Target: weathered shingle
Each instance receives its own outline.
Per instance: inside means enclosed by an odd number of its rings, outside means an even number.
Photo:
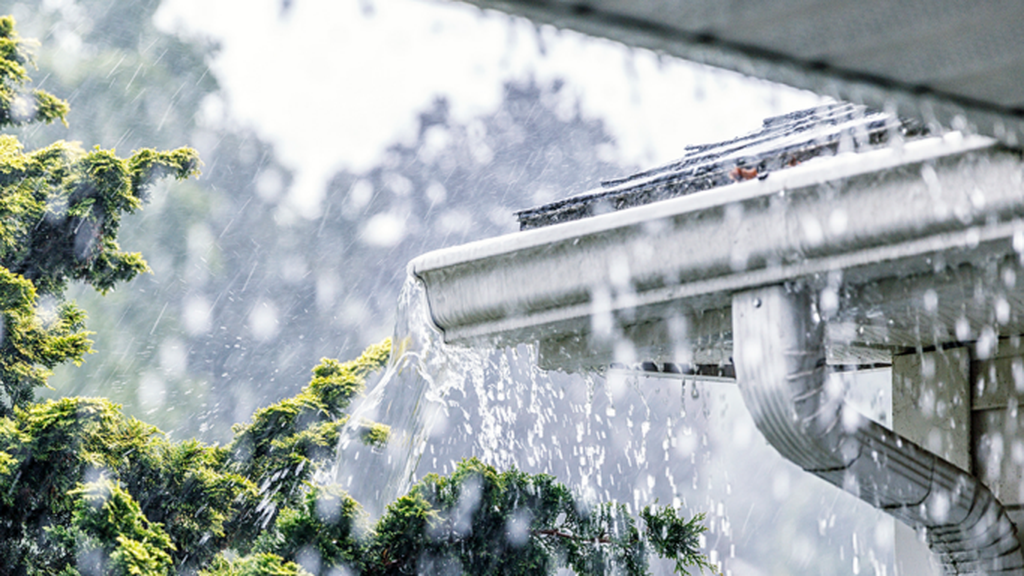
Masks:
[[[578,219],[716,188],[747,179],[769,177],[772,173],[816,157],[833,155],[845,151],[853,152],[885,145],[898,138],[904,139],[922,135],[924,131],[920,125],[898,119],[892,115],[852,104],[837,103],[765,119],[760,131],[718,143],[688,146],[684,157],[672,163],[624,177],[602,182],[600,188],[572,197],[516,213],[522,231]]]

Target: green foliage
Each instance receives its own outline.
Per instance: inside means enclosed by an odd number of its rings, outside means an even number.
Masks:
[[[68,361],[79,363],[90,350],[84,312],[63,298],[68,281],[76,279],[104,292],[148,269],[140,254],[121,251],[116,241],[122,214],[138,211],[155,179],[166,175],[181,179],[197,174],[199,160],[194,150],[184,148],[166,153],[143,149],[122,160],[111,151],[97,149],[87,152],[77,145],[60,141],[27,154],[15,136],[0,134],[0,315],[5,329],[0,347],[0,379],[4,398],[0,398],[0,415],[9,415],[12,407],[29,405],[36,387],[43,386],[54,367]],[[68,105],[38,89],[27,96],[25,85],[29,80],[25,66],[31,62],[31,55],[15,31],[13,17],[1,17],[0,22],[0,127],[64,119]]]
[[[148,269],[140,254],[121,251],[116,241],[122,215],[140,209],[153,180],[166,174],[181,179],[197,174],[199,161],[195,151],[187,148],[166,152],[142,149],[126,159],[120,159],[111,151],[96,149],[85,153],[77,145],[59,142],[28,154],[13,136],[1,136],[0,141],[0,195],[3,199],[0,211],[4,217],[0,230],[0,265],[32,281],[38,292],[61,296],[69,280],[80,280],[104,292],[120,282],[129,280]]]
[[[696,514],[688,521],[678,516],[673,508],[656,508],[648,506],[641,511],[640,516],[644,523],[646,536],[651,546],[660,557],[675,559],[675,569],[677,573],[688,573],[687,567],[692,566],[697,567],[702,573],[705,568],[714,573],[715,569],[708,561],[707,557],[699,553],[700,545],[700,535],[707,529],[702,523],[706,516],[702,513]]]
[[[293,562],[287,562],[277,555],[266,553],[259,553],[250,556],[228,560],[221,557],[215,560],[209,568],[200,572],[200,576],[309,576],[309,573]]]
[[[0,310],[8,330],[0,352],[0,377],[13,406],[26,404],[31,399],[33,388],[44,384],[51,368],[65,361],[80,362],[90,346],[84,327],[85,314],[75,306],[62,300],[68,280],[81,280],[104,292],[148,269],[140,254],[121,251],[116,241],[121,213],[137,210],[153,177],[168,172],[181,179],[195,173],[198,161],[193,150],[184,149],[171,152],[139,151],[127,160],[118,159],[112,152],[97,150],[87,153],[72,145],[60,142],[26,155],[14,136],[0,136]],[[48,314],[38,310],[37,294],[48,296],[53,303]]]
[[[32,400],[34,388],[45,384],[51,368],[68,360],[79,363],[91,347],[84,326],[85,313],[71,303],[62,302],[46,311],[38,309],[36,289],[28,279],[0,266],[0,315],[4,328],[3,338],[0,342],[0,381],[8,402],[0,401],[0,415],[7,414],[12,406],[25,406]]]
[[[500,474],[494,469],[475,460],[463,461],[449,478],[429,474],[409,494],[390,506],[378,525],[377,540],[370,555],[369,574],[445,573],[450,570],[466,574],[552,574],[559,561],[554,553],[572,540],[552,539],[547,532],[553,533],[562,513],[568,508],[575,514],[573,498],[567,489],[546,476],[530,476],[514,470]]]
[[[316,482],[327,463],[331,462],[352,398],[364,391],[366,377],[385,366],[392,352],[389,340],[371,347],[352,362],[323,359],[302,392],[256,412],[248,423],[234,427],[234,438],[226,448],[190,440],[175,443],[154,427],[122,414],[121,407],[101,398],[66,398],[33,404],[33,388],[45,384],[49,370],[63,361],[80,361],[89,348],[83,312],[63,298],[69,281],[78,280],[104,292],[148,269],[140,254],[123,252],[116,242],[122,215],[139,210],[154,179],[169,175],[181,180],[197,173],[198,156],[189,148],[164,153],[144,148],[125,160],[108,151],[59,142],[27,154],[14,136],[0,136],[0,311],[4,328],[0,352],[0,377],[8,400],[0,403],[0,574],[113,574],[304,575],[303,562],[320,575],[339,569],[370,575],[433,573],[496,574],[551,574],[561,565],[583,574],[645,573],[648,548],[677,559],[677,568],[709,566],[696,548],[697,520],[683,522],[673,512],[644,510],[644,531],[620,504],[584,504],[550,476],[498,471],[475,460],[463,461],[451,477],[429,476],[393,504],[372,528],[359,504],[337,487]],[[65,118],[66,104],[38,90],[26,101],[24,65],[31,61],[11,18],[0,18],[0,127]],[[370,445],[383,447],[389,436],[387,426],[360,421],[360,436]]]
[[[502,472],[475,459],[463,460],[449,478],[429,474],[406,495],[390,505],[373,532],[361,569],[364,575],[390,575],[436,573],[513,575],[554,573],[563,566],[578,574],[624,574],[633,576],[647,573],[649,547],[661,556],[676,559],[676,571],[684,574],[689,566],[712,568],[699,550],[697,538],[704,528],[697,518],[684,523],[672,509],[645,510],[643,532],[622,504],[606,503],[591,505],[575,497],[570,490],[549,475],[530,475],[517,470]],[[660,532],[668,531],[676,538],[667,544]],[[647,524],[648,517],[660,523]]]
[[[67,103],[42,90],[27,91],[24,85],[31,80],[25,67],[32,64],[32,56],[25,41],[21,40],[15,29],[14,17],[6,16],[0,18],[0,127],[15,126],[33,122],[43,122],[50,123],[57,119],[64,122],[68,109]]]
[[[161,549],[178,567],[207,561],[227,543],[231,521],[258,502],[256,487],[250,481],[229,472],[225,450],[192,442],[170,443],[157,429],[121,414],[119,407],[101,399],[68,398],[16,409],[13,417],[0,419],[0,460],[7,462],[0,481],[0,573],[56,573],[72,563],[83,546],[96,553],[83,556],[105,565],[125,565],[128,573],[132,562],[162,562]],[[165,534],[175,546],[164,545]],[[117,511],[108,515],[99,514],[103,510]]]
[[[350,362],[325,361],[314,370],[314,379],[299,395],[258,411],[249,423],[235,428],[236,438],[227,449],[190,440],[173,443],[153,427],[121,414],[120,407],[102,399],[68,398],[14,409],[13,416],[0,418],[0,573],[54,574],[58,573],[161,574],[306,574],[298,563],[313,558],[312,572],[325,575],[340,568],[371,576],[429,573],[543,575],[565,566],[579,574],[645,574],[649,551],[676,560],[676,570],[711,567],[698,549],[702,515],[684,522],[672,509],[646,508],[640,515],[641,530],[622,504],[582,502],[551,476],[527,474],[517,470],[501,472],[474,459],[461,462],[449,478],[430,474],[394,503],[373,527],[359,504],[337,486],[317,484],[317,471],[333,461],[338,429],[348,415],[334,416],[326,407],[335,385],[323,386],[324,371],[342,375],[333,384],[361,391],[371,370],[383,368],[388,359],[386,342]]]
[[[367,445],[379,448],[383,448],[390,437],[390,427],[382,424],[370,422],[365,420],[360,422],[360,437],[362,442]]]
[[[171,554],[175,548],[170,538],[160,525],[151,523],[143,515],[137,502],[116,483],[102,477],[97,481],[89,483],[71,493],[77,500],[70,530],[60,526],[51,527],[50,533],[76,551],[80,558],[87,558],[84,563],[96,563],[89,567],[89,572],[109,574],[113,576],[134,576],[168,574],[173,569]],[[78,568],[83,568],[81,559]]]
[[[390,356],[390,339],[381,343],[370,347],[357,359],[344,363],[325,358],[314,368],[312,381],[298,395],[257,411],[249,423],[235,426],[235,437],[228,449],[238,473],[257,482],[264,494],[273,499],[276,505],[292,503],[299,486],[308,481],[315,469],[315,463],[333,457],[341,429],[349,419],[343,411],[353,396],[365,389],[365,379],[368,374],[384,367]],[[386,427],[370,424],[371,432],[363,437],[370,443],[379,443],[387,436]]]
[[[300,395],[259,411],[250,423],[236,427],[236,439],[228,449],[192,441],[172,442],[155,428],[121,413],[120,407],[102,399],[66,398],[15,409],[11,417],[0,417],[0,573],[56,574],[67,568],[101,569],[114,574],[192,573],[214,561],[219,553],[231,549],[262,554],[269,549],[288,559],[311,544],[320,556],[338,564],[356,561],[367,521],[357,503],[335,487],[317,486],[310,481],[318,467],[332,457],[338,429],[347,417],[333,418],[322,399],[334,387],[309,385]],[[334,383],[361,391],[368,373],[388,362],[386,342],[350,363],[325,362],[345,376]],[[216,565],[245,574],[264,566],[263,560],[234,563],[225,560]]]
[[[274,529],[266,532],[259,537],[254,548],[261,553],[272,553],[283,558],[296,558],[304,552],[313,553],[322,566],[358,566],[362,561],[363,548],[361,544],[369,529],[369,521],[357,502],[336,486],[309,486],[302,501],[296,507],[282,509],[275,522]]]
[[[514,470],[501,473],[472,458],[461,463],[449,479],[431,474],[414,488],[410,496],[389,509],[379,528],[380,540],[378,547],[384,570],[370,573],[391,574],[434,572],[455,567],[463,574],[549,574],[564,565],[579,574],[623,573],[633,575],[647,573],[646,543],[642,540],[633,520],[622,505],[602,504],[591,507],[576,499],[567,488],[546,475],[530,475]],[[416,545],[404,548],[394,545],[396,534]],[[428,538],[411,538],[426,521]]]
[[[313,369],[314,377],[309,386],[309,392],[320,399],[325,410],[332,415],[337,416],[350,404],[352,398],[364,390],[363,380],[367,374],[382,367],[390,356],[391,342],[389,338],[382,343],[370,346],[355,362],[340,363],[336,360],[325,358]]]

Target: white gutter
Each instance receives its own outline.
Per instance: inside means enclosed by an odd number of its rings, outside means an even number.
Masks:
[[[425,254],[410,262],[408,271],[425,282],[432,317],[449,342],[505,344],[548,340],[590,332],[591,315],[599,312],[626,313],[637,323],[665,318],[668,311],[728,309],[732,292],[843,269],[845,282],[860,282],[930,270],[929,257],[941,251],[968,261],[984,252],[1012,252],[1011,242],[1024,217],[1020,156],[996,148],[992,139],[954,135],[909,142],[904,146],[816,159],[756,180],[572,222],[517,233]],[[595,291],[621,285],[626,291],[605,305],[593,298]]]

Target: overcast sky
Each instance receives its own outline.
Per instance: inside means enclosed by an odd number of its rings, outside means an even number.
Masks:
[[[560,77],[567,81],[567,107],[578,103],[585,116],[602,119],[619,144],[614,153],[624,163],[646,166],[678,158],[687,144],[713,141],[755,129],[765,117],[810,106],[819,101],[816,95],[673,59],[657,57],[654,53],[547,27],[454,2],[419,0],[293,0],[291,9],[282,15],[281,0],[165,0],[156,20],[164,29],[216,37],[223,48],[214,66],[231,105],[210,101],[207,112],[216,120],[228,109],[233,120],[251,125],[276,146],[281,160],[298,173],[294,204],[314,216],[326,180],[339,168],[361,171],[373,166],[388,143],[414,135],[416,117],[440,95],[448,97],[457,121],[488,113],[498,107],[504,81],[533,77],[544,83]]]

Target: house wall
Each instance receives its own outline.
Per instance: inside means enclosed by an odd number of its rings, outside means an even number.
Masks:
[[[976,345],[894,356],[892,366],[893,430],[979,477],[1004,505],[1014,523],[1020,527],[1024,519],[1024,419],[1019,410],[1019,398],[1024,395],[1024,343],[1020,337],[999,339],[993,349],[983,349]],[[911,529],[897,522],[895,530],[895,555],[898,574],[902,576],[940,576],[942,572],[920,537]]]
[[[971,443],[970,354],[967,348],[962,347],[894,356],[892,366],[892,403],[894,431],[967,471],[972,471]],[[919,534],[904,524],[896,522],[894,550],[897,573],[901,576],[941,576],[942,571]]]

